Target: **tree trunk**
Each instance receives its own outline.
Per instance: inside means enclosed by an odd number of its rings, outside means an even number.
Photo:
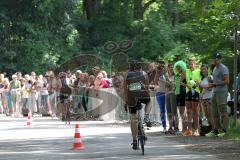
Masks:
[[[88,49],[89,47],[94,46],[94,28],[93,21],[95,20],[93,20],[96,14],[97,10],[97,5],[99,0],[83,0],[83,6],[86,16],[87,20],[88,20],[90,25],[89,25],[87,29],[88,31],[88,42],[86,42],[86,43],[83,48],[84,48]]]
[[[175,9],[177,9],[178,1],[179,0],[172,0],[172,6],[174,9],[171,16],[172,20],[172,26],[175,27],[179,19],[179,14],[177,10]]]
[[[86,16],[89,21],[95,14],[96,10],[96,0],[84,0],[83,3],[84,8],[86,12]]]
[[[144,12],[143,9],[143,1],[141,0],[134,0],[134,18],[135,20],[139,20],[143,19]]]
[[[143,0],[134,0],[134,19],[137,20],[142,20],[144,16],[144,12],[149,8],[149,6],[155,2],[157,1],[155,0],[150,0],[146,3],[145,4]]]

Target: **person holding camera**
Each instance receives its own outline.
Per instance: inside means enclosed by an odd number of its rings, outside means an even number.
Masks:
[[[211,111],[211,101],[213,92],[212,88],[208,88],[209,83],[212,83],[212,80],[213,78],[211,74],[209,74],[209,66],[206,64],[202,64],[201,69],[201,82],[197,85],[199,85],[201,91],[200,95],[200,99],[201,105],[203,108],[204,114],[207,120],[210,129],[211,128],[212,130],[213,123]]]

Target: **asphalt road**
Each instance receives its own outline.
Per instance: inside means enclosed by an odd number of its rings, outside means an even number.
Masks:
[[[131,136],[129,126],[126,124],[120,124],[116,122],[90,121],[79,122],[81,137],[84,146],[84,150],[76,151],[71,150],[74,141],[75,125],[74,127],[75,121],[70,125],[66,125],[62,122],[58,120],[50,118],[34,118],[34,126],[26,126],[26,118],[16,118],[0,117],[0,160],[67,160],[65,159],[74,160],[83,160],[87,159],[96,160],[108,159],[115,160],[139,160],[143,159],[154,160],[185,160],[189,159],[194,160],[196,159],[201,160],[205,159],[210,160],[216,160],[215,156],[186,150],[184,145],[167,139],[157,134],[149,134],[147,143],[145,147],[146,151],[145,156],[142,156],[140,150],[135,151],[131,149]],[[160,127],[154,127],[146,132],[160,132]]]

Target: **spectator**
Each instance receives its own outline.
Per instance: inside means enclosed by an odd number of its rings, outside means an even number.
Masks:
[[[95,82],[95,87],[96,89],[105,88],[109,88],[109,84],[107,82],[104,78],[104,76],[102,72],[98,72],[100,73],[98,74],[96,79]]]
[[[173,134],[179,132],[178,125],[178,120],[177,105],[177,101],[175,93],[175,84],[174,77],[173,64],[169,63],[168,66],[167,70],[167,74],[166,78],[168,83],[167,82],[166,88],[167,92],[166,93],[166,103],[167,113],[169,124],[169,126],[168,133]]]
[[[95,86],[94,82],[95,80],[95,76],[94,75],[90,75],[89,78],[88,82],[87,83],[87,87],[91,89],[93,89]]]
[[[161,60],[158,63],[158,65],[155,78],[155,83],[157,86],[156,91],[157,89],[156,98],[159,105],[161,121],[162,121],[163,128],[163,132],[167,133],[166,126],[166,112],[165,103],[166,87],[167,82],[166,77],[166,73],[165,62]]]
[[[49,108],[49,104],[48,89],[47,91],[48,86],[47,79],[45,78],[41,75],[39,75],[39,80],[38,84],[39,82],[40,92],[40,98],[41,96],[40,101],[41,99],[40,104],[41,107],[39,108],[43,108],[45,111],[46,107],[48,109],[48,113],[46,114],[51,115],[52,115],[52,112],[50,106]]]
[[[156,73],[156,64],[154,63],[150,63],[148,68],[148,72],[147,72],[149,79],[149,84],[152,85],[150,84],[154,85],[154,80]]]
[[[22,79],[22,73],[20,72],[16,72],[17,80],[21,81]]]
[[[91,71],[94,76],[97,77],[98,73],[101,71],[99,66],[96,66],[92,68]]]
[[[4,78],[4,74],[0,74],[0,114],[3,114],[4,113],[3,104],[3,98],[2,94],[4,86],[3,84]]]
[[[187,111],[188,123],[188,128],[186,132],[184,134],[185,136],[189,136],[193,135],[196,136],[200,136],[199,123],[199,104],[200,96],[199,98],[200,91],[199,87],[197,85],[201,80],[200,69],[198,68],[196,68],[196,64],[195,59],[190,59],[188,62],[188,68],[186,71],[186,103],[185,101]],[[195,129],[194,133],[192,133],[192,129],[193,123],[192,125],[192,121],[193,119]]]
[[[175,63],[174,66],[175,78],[174,76],[175,82],[175,93],[177,97],[177,104],[181,118],[182,122],[182,133],[183,133],[187,130],[187,126],[186,117],[187,119],[186,112],[185,102],[186,92],[186,87],[185,89],[186,83],[186,63],[182,61],[179,61]]]
[[[207,134],[205,135],[208,137],[213,137],[217,136],[220,137],[224,137],[227,131],[229,123],[229,121],[227,109],[227,97],[228,93],[229,75],[229,71],[227,67],[223,64],[222,63],[222,58],[221,54],[217,53],[213,55],[215,65],[215,67],[213,71],[213,83],[209,83],[209,88],[213,88],[212,105],[212,112],[213,116],[214,130]],[[220,120],[221,117],[221,122]]]
[[[103,73],[103,77],[106,82],[107,80],[107,82],[109,86],[109,87],[113,87],[113,85],[112,78],[108,78],[107,72],[105,71],[100,71]]]
[[[30,79],[32,82],[35,82],[37,79],[36,73],[35,72],[31,72]]]
[[[73,82],[72,76],[73,76],[70,70],[69,69],[66,73],[67,77],[66,79],[68,84],[71,86],[72,85],[74,81]]]
[[[2,94],[4,86],[3,84],[4,78],[4,74],[0,74],[0,114],[3,114],[4,113],[3,102],[3,95]]]
[[[201,90],[200,98],[201,100],[201,106],[203,107],[204,113],[210,127],[212,128],[213,124],[212,120],[211,107],[211,102],[213,91],[212,93],[212,88],[209,88],[209,83],[212,83],[213,76],[209,75],[209,70],[208,65],[204,64],[201,67],[201,82],[198,84]]]
[[[49,86],[48,84],[49,101],[51,103],[49,103],[50,105],[49,106],[51,111],[54,112],[53,114],[55,114],[56,109],[57,111],[57,97],[59,94],[61,86],[61,82],[60,81],[55,75],[53,71],[49,71],[48,74],[48,82]]]
[[[29,94],[29,98],[30,112],[36,114],[38,112],[37,103],[37,93],[39,89],[39,87],[37,81],[33,81],[35,82],[31,81],[34,79],[30,80],[31,87],[30,90]]]
[[[5,109],[9,111],[6,112],[7,116],[10,115],[8,116],[13,116],[13,102],[10,89],[10,83],[8,79],[9,78],[5,78],[3,84],[4,85],[3,96],[4,97],[3,104],[5,107],[3,108],[7,108]]]
[[[25,78],[25,82],[22,89],[22,96],[23,110],[27,109],[29,111],[27,112],[32,112],[32,109],[30,107],[30,95],[32,84],[32,80],[31,82],[30,77],[27,73],[24,77]]]
[[[21,112],[19,107],[20,95],[19,97],[21,89],[21,84],[19,80],[17,80],[17,76],[15,74],[13,75],[12,76],[12,81],[10,83],[10,89],[13,102],[13,112],[15,117],[20,116]]]

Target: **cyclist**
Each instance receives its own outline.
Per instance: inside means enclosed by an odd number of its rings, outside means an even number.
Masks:
[[[69,87],[69,85],[67,79],[67,74],[65,72],[61,72],[60,71],[59,76],[61,82],[60,89],[61,87],[60,92],[60,112],[62,115],[62,120],[64,120],[64,118],[69,118],[71,117],[67,117],[65,116],[69,116],[71,115],[66,115],[67,113],[66,114],[65,101],[66,99],[70,98],[71,90]],[[69,121],[68,121],[69,123],[71,122]]]
[[[132,136],[133,140],[132,147],[135,151],[137,148],[137,132],[138,130],[137,125],[138,123],[136,114],[137,110],[141,110],[142,106],[141,103],[145,103],[147,108],[148,106],[150,101],[150,97],[148,89],[149,82],[147,74],[143,71],[142,72],[141,66],[139,62],[135,60],[132,60],[130,64],[129,70],[126,77],[125,82],[125,97],[126,103],[129,108],[131,115],[130,122],[131,120],[131,128]],[[146,141],[146,136],[145,139]]]

